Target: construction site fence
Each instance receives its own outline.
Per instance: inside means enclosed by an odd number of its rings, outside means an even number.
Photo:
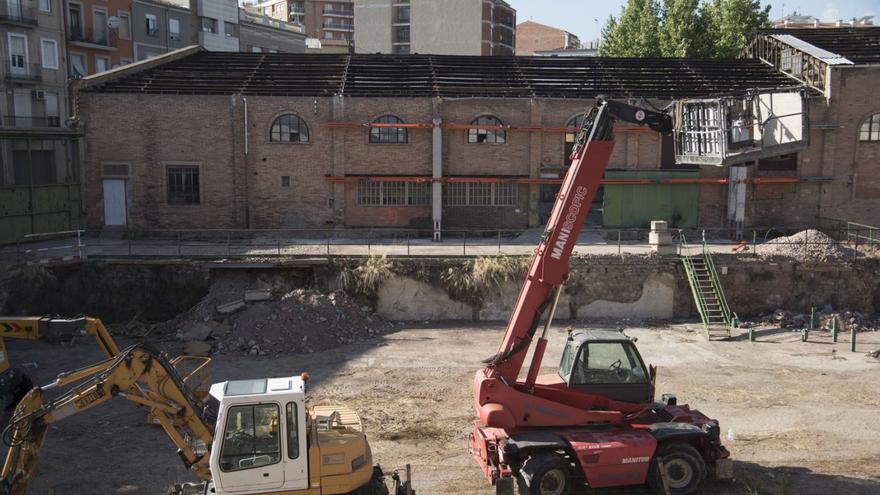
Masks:
[[[542,237],[540,229],[451,229],[443,231],[441,240],[435,240],[434,231],[427,229],[336,228],[332,229],[202,229],[94,231],[82,230],[27,235],[17,242],[0,246],[0,259],[7,261],[73,261],[87,258],[137,257],[150,258],[237,258],[335,256],[462,256],[531,255]],[[742,240],[734,240],[731,228],[670,229],[678,254],[697,254],[688,252],[708,246],[716,254],[762,255],[762,245],[770,241],[776,246],[787,244],[814,246],[818,244],[839,244],[849,247],[853,257],[860,256],[861,248],[870,248],[880,242],[880,228],[849,223],[834,229],[824,229],[825,236],[804,236],[803,240],[789,243],[778,239],[805,230],[801,228],[770,227],[746,229]],[[612,255],[649,254],[652,250],[648,243],[650,229],[583,228],[574,250],[575,254]],[[682,248],[683,236],[691,242]]]

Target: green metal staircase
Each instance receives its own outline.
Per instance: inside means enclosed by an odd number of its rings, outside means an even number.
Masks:
[[[711,254],[703,243],[701,254],[691,255],[684,233],[681,234],[682,260],[692,293],[708,339],[729,338],[735,322],[735,315],[731,312],[723,291]]]

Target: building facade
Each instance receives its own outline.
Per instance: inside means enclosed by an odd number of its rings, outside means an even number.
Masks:
[[[536,52],[542,52],[572,50],[576,50],[580,48],[580,41],[577,36],[564,30],[542,24],[530,20],[521,23],[516,26],[516,55],[521,56],[531,56],[536,54]]]
[[[354,0],[354,18],[357,35],[355,39],[355,49],[358,53],[427,54],[462,55],[514,55],[516,43],[516,11],[502,0],[438,0],[430,2],[411,2],[407,0]]]
[[[269,52],[304,53],[306,49],[304,28],[300,25],[294,24],[263,15],[258,9],[242,8],[240,12],[240,49],[244,52]]]
[[[307,0],[270,0],[256,4],[256,7],[262,11],[264,15],[302,26],[307,38],[315,40],[312,44],[318,47],[314,51],[343,53],[349,51],[354,38],[354,12],[352,0],[335,0],[331,1]]]
[[[78,132],[68,119],[71,113],[68,101],[66,42],[64,34],[64,9],[61,0],[7,0],[0,3],[0,47],[4,55],[4,62],[0,68],[0,84],[3,96],[0,100],[0,243],[18,240],[24,235],[40,232],[68,230],[80,227],[81,209],[79,159],[77,143]]]
[[[189,0],[132,0],[132,17],[134,21],[132,29],[134,60],[140,61],[187,46],[197,44],[197,37],[195,31],[195,20],[189,7]]]
[[[239,35],[239,8],[237,0],[192,0],[191,5],[195,6],[196,23],[198,35],[198,45],[202,46],[209,51],[219,51],[236,52],[240,50]]]
[[[65,0],[63,4],[67,36],[67,53],[69,72],[72,77],[83,77],[133,62],[134,58],[133,54],[131,4],[128,0]]]

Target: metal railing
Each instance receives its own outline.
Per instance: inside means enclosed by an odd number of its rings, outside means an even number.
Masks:
[[[336,29],[352,31],[354,30],[353,24],[342,23],[330,22],[323,22],[323,29]]]
[[[33,7],[25,6],[23,1],[9,0],[11,1],[0,1],[0,22],[8,22],[22,25],[33,26],[37,26],[38,22],[36,16],[36,9]]]
[[[19,64],[14,64],[8,59],[5,64],[5,78],[10,80],[38,82],[42,80],[42,70],[40,64],[25,64],[22,66]]]
[[[90,28],[89,29],[74,31],[73,30],[68,33],[68,41],[73,42],[88,43],[103,46],[110,48],[117,46],[117,36],[108,29],[106,29],[102,32],[96,32]]]
[[[432,242],[433,230],[427,229],[372,228],[340,228],[336,229],[292,229],[258,230],[232,229],[130,230],[80,231],[88,256],[121,257],[267,258],[389,255],[394,256],[449,256],[532,255],[542,235],[541,229],[445,229],[441,242]],[[768,241],[803,229],[764,228],[750,231],[753,242],[733,242],[730,229],[705,229],[677,230],[678,251],[682,256],[698,254],[697,247],[682,242],[681,235],[699,238],[705,233],[706,243],[703,249],[714,254],[742,257],[763,257],[786,256],[785,251],[800,253],[835,248],[830,258],[788,256],[800,261],[843,262],[866,256],[880,256],[880,247],[862,240],[870,236],[867,231],[845,230],[827,232],[833,239],[824,236],[792,242]],[[573,253],[620,257],[622,263],[628,255],[647,255],[652,252],[648,239],[649,229],[624,229],[584,228]],[[0,246],[0,255],[13,256],[28,249],[34,238],[24,238],[15,243]]]
[[[325,7],[322,11],[323,14],[328,15],[340,16],[353,17],[355,12],[349,10],[333,9],[334,8]]]
[[[847,240],[858,242],[860,240],[866,244],[873,245],[880,243],[880,227],[876,227],[853,222],[846,222]]]
[[[3,116],[2,122],[4,126],[11,127],[61,127],[60,117],[56,116],[40,116],[36,117],[32,116]]]

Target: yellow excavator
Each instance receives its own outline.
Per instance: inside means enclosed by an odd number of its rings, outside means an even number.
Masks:
[[[136,344],[99,363],[62,374],[48,385],[31,389],[19,403],[2,436],[9,448],[0,475],[0,495],[23,495],[34,477],[39,453],[51,425],[76,413],[96,407],[118,397],[148,409],[170,438],[185,466],[201,480],[198,493],[247,495],[266,494],[293,495],[389,495],[381,468],[372,464],[372,454],[359,417],[353,410],[340,406],[308,407],[305,396],[308,375],[231,381],[213,384],[206,399],[201,401],[190,389],[164,354],[145,344]],[[402,482],[395,472],[393,495],[413,494],[408,479]],[[46,391],[59,387],[68,388],[55,398],[47,399]],[[180,486],[177,493],[186,493],[194,488]]]
[[[18,403],[33,386],[33,380],[22,368],[12,366],[4,340],[7,338],[53,342],[70,341],[79,336],[93,336],[104,356],[111,358],[119,354],[120,350],[101,320],[97,318],[83,316],[71,318],[48,316],[0,316],[0,409],[0,428],[5,425]],[[204,356],[182,355],[174,358],[171,362],[181,375],[187,384],[200,399],[207,395],[208,374],[206,369],[212,358]],[[153,423],[153,417],[148,418]]]
[[[10,317],[0,316],[0,408],[0,421],[4,425],[20,400],[34,386],[31,377],[22,369],[11,365],[4,339],[9,338],[31,340],[57,341],[70,340],[80,335],[90,335],[94,337],[104,355],[110,357],[119,353],[119,349],[100,320],[84,317],[68,319],[45,316]]]

